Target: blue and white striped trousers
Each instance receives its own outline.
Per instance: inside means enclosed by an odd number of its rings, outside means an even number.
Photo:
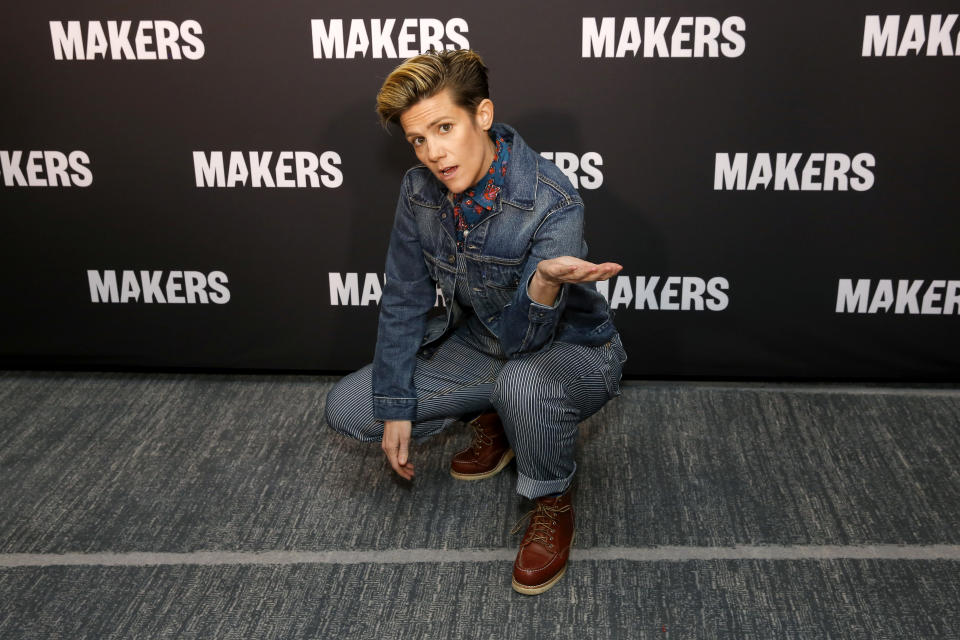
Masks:
[[[412,436],[418,443],[443,430],[459,419],[496,408],[515,454],[518,473],[516,492],[531,499],[565,491],[571,484],[576,468],[574,452],[579,423],[595,413],[611,398],[620,395],[620,382],[626,355],[618,334],[605,345],[593,347],[555,341],[547,351],[511,360],[501,356],[499,341],[493,336],[474,331],[465,322],[431,354],[418,354],[414,376],[417,399],[417,418],[412,425]],[[326,402],[326,421],[334,430],[362,441],[381,441],[384,423],[373,418],[371,364],[341,379],[328,394]]]

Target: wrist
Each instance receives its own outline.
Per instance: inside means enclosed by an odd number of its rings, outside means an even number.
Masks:
[[[531,278],[527,292],[530,299],[534,302],[548,307],[553,306],[561,290],[561,283],[553,284],[545,283],[542,275],[537,270]]]

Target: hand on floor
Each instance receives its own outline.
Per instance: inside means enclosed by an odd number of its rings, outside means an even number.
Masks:
[[[411,435],[412,425],[411,421],[389,421],[384,421],[384,431],[382,441],[382,448],[395,472],[409,481],[414,477],[414,466],[409,460],[409,446]]]

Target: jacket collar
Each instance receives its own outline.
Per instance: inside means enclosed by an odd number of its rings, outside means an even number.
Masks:
[[[493,123],[492,128],[495,133],[512,136],[511,150],[503,187],[491,212],[500,212],[502,201],[525,210],[532,210],[536,196],[538,180],[539,158],[538,154],[530,148],[516,130],[504,123]],[[418,201],[440,207],[450,191],[428,170],[426,182],[414,186],[413,198]]]

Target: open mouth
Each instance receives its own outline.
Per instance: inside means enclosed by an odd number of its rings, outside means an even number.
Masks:
[[[459,166],[453,166],[445,169],[441,169],[440,172],[444,179],[448,179],[453,176],[456,172]]]

